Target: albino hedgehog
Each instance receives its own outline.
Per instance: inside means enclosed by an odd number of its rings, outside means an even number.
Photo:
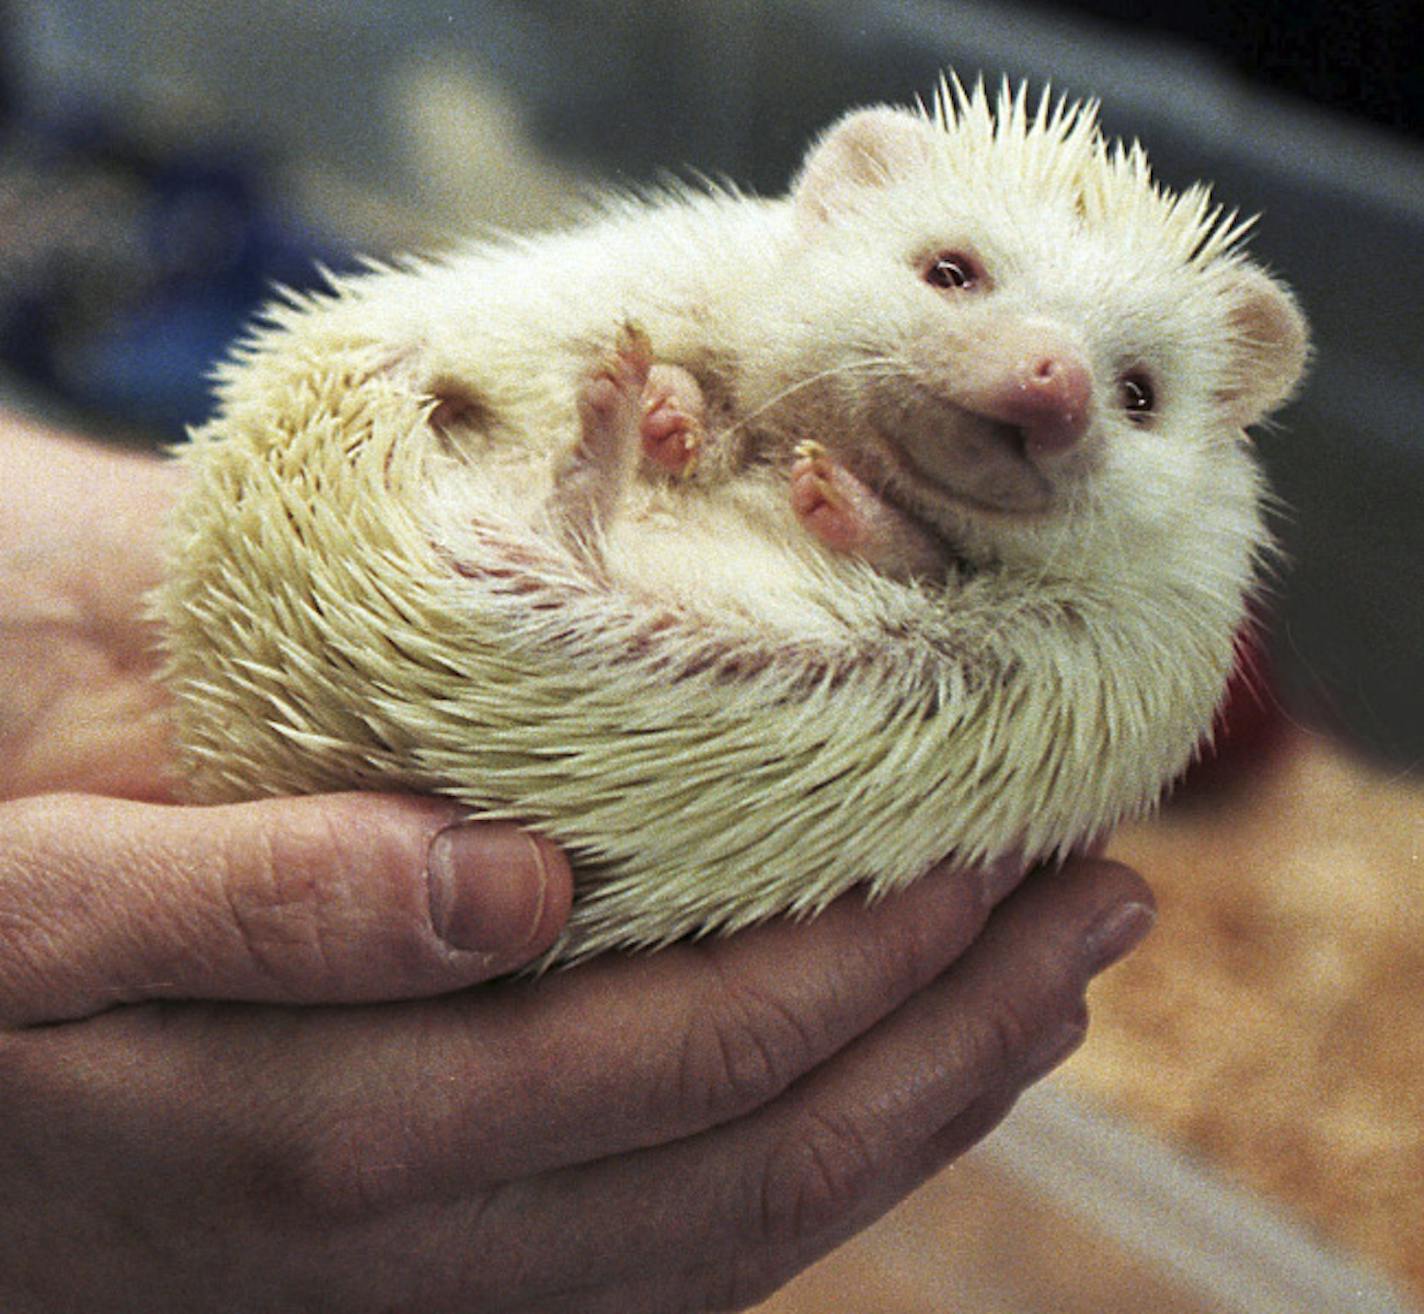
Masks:
[[[1143,152],[1104,141],[1092,107],[943,84],[932,112],[877,108],[848,114],[812,147],[788,198],[763,201],[720,189],[613,201],[583,226],[339,280],[331,294],[281,303],[220,373],[220,407],[184,452],[192,483],[178,511],[168,579],[159,596],[183,782],[202,802],[356,786],[439,791],[481,816],[517,818],[567,846],[581,884],[559,961],[817,910],[858,881],[876,894],[911,881],[944,856],[1054,858],[1152,804],[1209,733],[1264,547],[1261,483],[1243,431],[1290,395],[1306,358],[1306,325],[1287,291],[1243,257],[1239,225],[1196,187],[1175,197],[1152,181]]]

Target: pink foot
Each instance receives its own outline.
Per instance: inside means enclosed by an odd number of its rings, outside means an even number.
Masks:
[[[567,539],[583,541],[610,519],[636,467],[640,451],[641,400],[651,366],[651,348],[645,333],[630,324],[621,329],[614,352],[583,381],[576,401],[581,433],[555,473],[554,487],[546,509],[551,520]]]
[[[705,435],[705,403],[701,388],[692,374],[680,366],[659,363],[651,366],[642,396],[641,436],[644,459],[656,467],[675,476],[686,477],[695,470]]]
[[[790,498],[792,510],[803,527],[833,552],[857,555],[892,578],[943,576],[947,563],[946,548],[918,524],[886,502],[846,468],[834,460],[818,443],[806,442],[797,449],[798,459],[791,472]]]
[[[630,433],[636,433],[640,398],[647,385],[651,364],[651,347],[645,333],[631,325],[625,325],[620,331],[614,350],[583,382],[577,401],[581,433],[572,453],[572,461],[606,465],[624,455]]]
[[[856,552],[865,539],[868,527],[854,505],[865,491],[864,486],[814,444],[804,444],[798,451],[799,458],[791,472],[791,503],[793,511],[802,525],[826,546],[837,552]]]

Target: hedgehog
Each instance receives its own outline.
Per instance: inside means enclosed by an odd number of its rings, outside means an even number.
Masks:
[[[1245,222],[1197,185],[1175,194],[1153,178],[1143,148],[1106,139],[1094,103],[944,79],[929,105],[852,110],[814,141],[787,195],[769,200],[708,183],[609,197],[565,230],[483,241],[444,258],[368,265],[313,294],[279,296],[216,371],[217,408],[179,453],[190,477],[174,517],[166,575],[158,596],[181,790],[200,803],[349,788],[422,790],[456,799],[473,817],[517,820],[565,846],[578,872],[574,912],[545,966],[815,913],[853,886],[875,899],[944,861],[1052,863],[1155,804],[1207,741],[1270,550],[1265,487],[1245,431],[1289,398],[1307,362],[1307,325],[1289,290],[1244,254]]]

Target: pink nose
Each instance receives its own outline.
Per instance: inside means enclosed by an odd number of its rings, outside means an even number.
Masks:
[[[1033,353],[1015,363],[971,401],[971,408],[985,416],[1020,428],[1031,451],[1057,453],[1075,445],[1087,431],[1092,401],[1092,381],[1086,366],[1070,353]]]
[[[959,362],[955,401],[985,418],[1014,426],[1022,432],[1030,455],[1049,455],[1070,449],[1085,436],[1092,416],[1093,378],[1080,352],[1058,332],[1030,321],[996,323]]]
[[[994,400],[998,405],[998,418],[1021,428],[1030,447],[1047,452],[1064,450],[1076,444],[1086,432],[1092,400],[1092,381],[1086,367],[1070,354],[1049,354],[1026,360]]]

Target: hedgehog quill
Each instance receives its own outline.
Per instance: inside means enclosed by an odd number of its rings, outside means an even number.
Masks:
[[[575,909],[556,962],[815,912],[854,884],[883,894],[950,855],[971,862],[1013,851],[1047,861],[1153,804],[1208,736],[1267,544],[1263,489],[1245,431],[1290,397],[1307,360],[1306,323],[1288,291],[1243,254],[1245,229],[1199,186],[1174,195],[1153,180],[1142,149],[1105,141],[1091,105],[943,82],[932,109],[853,111],[814,142],[787,197],[764,200],[717,188],[613,199],[579,226],[335,280],[330,293],[278,302],[219,372],[219,410],[182,452],[192,481],[175,519],[168,577],[159,595],[183,782],[201,802],[350,787],[434,790],[484,816],[519,819],[568,847],[581,874]]]

